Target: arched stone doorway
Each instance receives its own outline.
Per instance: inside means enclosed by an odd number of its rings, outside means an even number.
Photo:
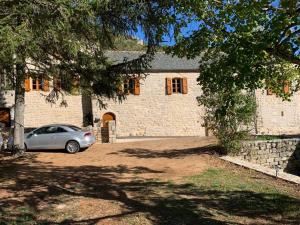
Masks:
[[[114,120],[116,120],[116,117],[114,113],[108,112],[109,113],[105,113],[102,117],[102,127],[107,128],[108,128],[108,122]]]
[[[107,143],[110,142],[110,133],[113,132],[109,130],[109,125],[108,127],[109,121],[116,121],[116,117],[114,113],[109,112],[104,114],[103,113],[102,119],[101,134],[101,138],[103,143]],[[115,133],[115,130],[114,131]]]

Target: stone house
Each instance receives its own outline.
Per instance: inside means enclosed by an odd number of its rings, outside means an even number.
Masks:
[[[116,123],[116,133],[118,137],[137,136],[203,136],[207,135],[203,122],[204,108],[199,106],[196,99],[201,93],[201,89],[197,84],[199,59],[192,60],[182,59],[161,53],[157,53],[151,64],[151,68],[147,72],[147,76],[144,80],[131,79],[123,83],[123,91],[128,93],[126,101],[118,102],[106,100],[107,109],[100,109],[96,100],[88,98],[79,94],[65,96],[67,105],[54,104],[46,103],[45,97],[54,84],[38,79],[28,79],[25,83],[26,88],[25,101],[25,127],[32,128],[51,123],[64,123],[73,124],[82,127],[87,125],[87,118],[93,117],[94,127],[107,127],[107,122],[114,119]],[[258,103],[257,120],[257,133],[276,134],[300,134],[300,94],[296,93],[291,102],[284,102],[279,98],[262,90],[257,90],[255,94]],[[13,110],[14,94],[12,90],[0,91],[0,121],[9,127],[14,116]],[[109,52],[107,56],[116,61],[121,61],[137,57],[141,52]]]

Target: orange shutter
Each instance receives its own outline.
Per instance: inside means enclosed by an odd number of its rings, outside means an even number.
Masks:
[[[48,92],[49,90],[49,80],[47,79],[43,79],[43,88],[42,86],[43,90],[43,91]]]
[[[187,94],[188,93],[188,89],[187,78],[185,77],[183,78],[182,79],[182,94]]]
[[[167,95],[171,95],[172,93],[172,79],[170,78],[166,78],[166,93]]]
[[[140,82],[139,78],[135,78],[134,81],[134,95],[140,95]]]
[[[25,78],[24,87],[26,92],[29,92],[30,90],[30,78],[28,77]]]
[[[288,81],[285,81],[284,84],[284,93],[287,94],[289,93],[289,85]]]

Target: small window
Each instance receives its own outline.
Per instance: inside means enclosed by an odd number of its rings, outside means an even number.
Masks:
[[[60,127],[57,127],[56,133],[63,133],[67,132],[64,128]]]
[[[46,134],[49,127],[44,127],[40,128],[34,131],[34,134],[40,135],[41,134]]]
[[[66,126],[69,128],[74,131],[81,131],[82,129],[76,126]]]
[[[43,81],[42,77],[35,77],[37,78],[33,78],[32,81],[32,90],[37,90],[35,91],[43,90]]]
[[[132,78],[129,79],[124,82],[124,93],[127,94],[134,94],[135,92],[134,93],[135,87],[135,80]]]
[[[182,79],[180,78],[173,78],[172,81],[172,92],[175,93],[182,93]]]

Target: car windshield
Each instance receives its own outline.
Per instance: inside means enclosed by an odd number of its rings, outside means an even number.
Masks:
[[[66,126],[69,128],[73,130],[74,131],[81,131],[81,128],[80,128],[76,126]]]

